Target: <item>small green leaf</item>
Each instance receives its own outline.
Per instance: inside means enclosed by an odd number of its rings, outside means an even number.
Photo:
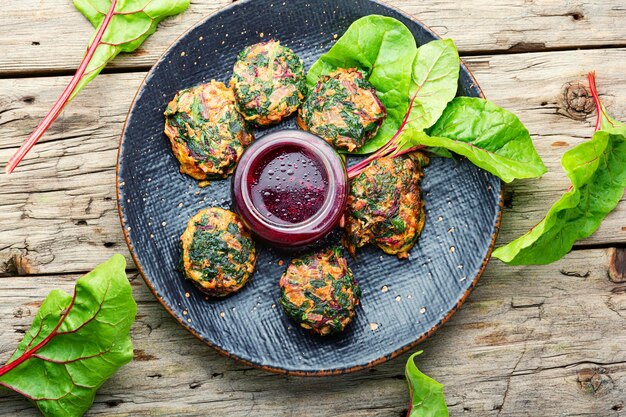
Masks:
[[[73,298],[61,290],[54,290],[47,297],[34,319],[31,327],[6,365],[0,368],[0,386],[13,390],[33,401],[44,416],[57,417],[81,416],[90,408],[97,390],[118,368],[132,360],[133,350],[129,332],[136,315],[136,304],[132,297],[131,288],[125,273],[125,258],[118,254],[77,281]]]
[[[407,417],[448,417],[448,411],[444,395],[444,389],[443,385],[422,373],[415,365],[414,358],[423,352],[419,351],[409,357],[406,364],[405,373],[408,383],[410,398],[410,402]]]
[[[433,41],[419,47],[413,65],[411,88],[409,92],[409,97],[413,102],[407,122],[416,130],[423,130],[430,127],[439,119],[449,103],[455,96],[457,91],[460,68],[460,60],[457,49],[451,39]]]
[[[92,80],[101,72],[103,68],[121,52],[131,52],[138,48],[156,29],[158,23],[166,17],[175,15],[183,11],[188,7],[190,0],[74,0],[74,5],[96,28],[89,42],[89,46],[80,65],[68,85],[49,112],[25,141],[9,160],[5,168],[7,174],[12,173],[17,166],[43,135],[69,102]]]

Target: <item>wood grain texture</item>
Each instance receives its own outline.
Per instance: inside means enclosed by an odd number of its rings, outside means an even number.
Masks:
[[[474,53],[488,51],[517,52],[570,48],[626,45],[626,25],[615,24],[626,19],[626,8],[621,0],[592,1],[576,0],[502,0],[495,3],[483,0],[472,0],[461,2],[438,0],[419,2],[412,0],[388,0],[389,4],[417,17],[441,35],[455,39],[462,53]],[[73,7],[70,1],[46,0],[4,0],[0,21],[2,32],[12,36],[0,36],[0,75],[29,74],[51,71],[71,71],[77,68],[92,30],[91,26]],[[161,28],[133,55],[120,57],[111,64],[111,68],[147,67],[153,64],[171,42],[187,28],[206,16],[229,4],[233,0],[194,0],[187,12],[163,22]]]
[[[143,77],[143,73],[101,75],[74,100],[14,174],[0,177],[0,206],[4,215],[0,217],[0,274],[46,274],[85,271],[117,251],[128,254],[119,226],[114,185],[117,148],[127,110]],[[626,79],[621,69],[626,63],[626,49],[612,49],[505,55],[490,55],[471,57],[466,60],[488,98],[517,114],[530,130],[535,144],[550,171],[540,180],[517,181],[506,187],[505,210],[499,243],[505,243],[524,233],[541,219],[569,184],[560,167],[560,158],[565,150],[591,137],[595,118],[587,99],[565,100],[564,91],[569,84],[582,94],[585,72],[596,69],[599,89],[608,111],[618,119],[626,120]],[[5,161],[45,114],[67,82],[68,77],[0,79],[0,161]],[[626,244],[626,205],[623,201],[593,236],[580,243],[586,245]],[[576,113],[572,106],[583,110]]]
[[[610,281],[607,274],[611,257],[608,250],[581,250],[550,266],[534,267],[508,267],[493,262],[465,305],[435,336],[420,346],[426,352],[416,362],[421,370],[445,384],[446,398],[452,416],[591,416],[618,417],[626,411],[626,335],[626,285]],[[136,360],[122,369],[99,391],[94,407],[87,415],[118,416],[382,416],[403,416],[409,398],[402,370],[408,354],[378,367],[351,375],[321,379],[288,377],[251,369],[219,355],[196,340],[176,323],[154,300],[138,275],[130,274],[134,295],[138,302],[138,319],[132,330]],[[50,289],[59,287],[71,293],[77,275],[0,278],[0,360],[6,360],[28,327],[42,300]],[[19,396],[2,392],[0,396],[0,414],[15,416],[36,416],[34,409]]]
[[[626,238],[626,207],[625,200],[584,245],[617,246],[606,249],[579,249],[552,266],[508,267],[493,261],[466,304],[435,336],[420,346],[425,352],[417,366],[446,385],[446,399],[452,416],[626,416],[626,295],[624,257]],[[188,12],[162,23],[161,29],[133,55],[118,57],[109,70],[123,73],[100,76],[77,97],[12,177],[0,176],[0,362],[6,360],[24,334],[46,294],[55,287],[71,291],[80,271],[88,271],[117,251],[129,256],[119,228],[114,186],[117,146],[127,110],[146,70],[183,30],[232,0],[194,0]],[[568,186],[559,162],[564,151],[592,136],[594,118],[591,101],[586,95],[584,73],[596,69],[601,96],[611,114],[626,122],[626,47],[625,7],[622,0],[594,1],[573,0],[432,1],[394,0],[389,3],[415,15],[443,36],[454,38],[488,98],[516,113],[530,130],[537,148],[550,170],[541,180],[519,181],[506,187],[505,210],[499,243],[508,242],[533,226]],[[103,386],[89,415],[114,416],[404,416],[408,397],[403,371],[407,354],[373,369],[351,375],[323,379],[287,377],[250,369],[215,353],[180,327],[155,300],[135,272],[129,274],[140,309],[133,331],[136,358]],[[1,166],[45,114],[70,79],[53,74],[70,74],[78,65],[92,28],[67,0],[5,0],[0,18],[0,155]],[[0,391],[0,416],[36,416],[35,408],[18,396]]]

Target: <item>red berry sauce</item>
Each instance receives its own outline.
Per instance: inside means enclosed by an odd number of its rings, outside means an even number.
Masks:
[[[344,211],[347,194],[347,177],[345,168],[341,159],[331,146],[318,137],[306,132],[295,130],[286,130],[266,135],[256,141],[246,150],[239,163],[233,178],[233,197],[236,210],[246,224],[257,237],[271,244],[288,247],[307,245],[319,239],[328,233],[336,226]]]
[[[249,191],[254,205],[262,214],[269,218],[274,216],[278,222],[284,222],[288,224],[295,224],[300,223],[314,216],[321,208],[325,200],[328,184],[327,175],[320,163],[309,151],[299,146],[287,145],[270,151],[257,161],[250,171],[248,181]]]

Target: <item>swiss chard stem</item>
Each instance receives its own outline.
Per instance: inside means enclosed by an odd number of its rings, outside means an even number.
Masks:
[[[62,324],[73,307],[76,299],[76,292],[75,292],[70,303],[54,328],[49,335],[45,337],[42,341],[35,346],[27,350],[15,360],[8,363],[0,367],[0,377],[12,370],[18,366],[22,363],[29,359],[41,348],[47,344],[50,340],[56,336],[59,329]]]
[[[34,146],[60,114],[69,101],[73,93],[83,77],[90,62],[99,45],[106,30],[112,18],[115,14],[115,9],[119,0],[111,0],[111,5],[91,44],[88,48],[84,57],[79,67],[70,82],[52,108],[14,155],[9,160],[5,168],[5,172],[9,174],[13,172],[17,166]]]
[[[410,101],[408,110],[407,111],[400,127],[391,139],[382,147],[377,151],[358,163],[351,167],[347,170],[348,178],[352,179],[359,175],[371,162],[379,158],[387,156],[396,151],[398,139],[408,123],[408,120],[413,106],[419,90],[413,95]],[[398,156],[408,152],[404,152],[393,156]]]
[[[4,365],[0,367],[0,377],[12,370],[24,362],[32,357],[40,348],[44,346],[55,336],[56,336],[56,332],[52,332],[43,340],[38,344],[32,348],[25,352],[15,360]]]
[[[610,118],[606,112],[604,107],[601,102],[597,91],[595,77],[595,72],[588,72],[588,80],[590,89],[595,103],[597,115],[595,131],[601,130],[604,122],[608,123],[614,127],[615,127],[614,120]]]
[[[601,127],[601,121],[602,105],[599,99],[596,86],[595,77],[595,73],[596,72],[592,71],[588,73],[588,80],[590,89],[595,103],[597,115],[596,121],[596,125],[595,130],[598,131]]]

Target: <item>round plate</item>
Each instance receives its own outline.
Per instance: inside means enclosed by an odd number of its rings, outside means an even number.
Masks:
[[[411,30],[419,45],[434,39],[436,35],[421,23],[394,9],[371,0],[328,0],[304,1],[252,0],[238,2],[214,14],[190,30],[175,42],[152,69],[141,86],[129,114],[120,145],[117,172],[119,210],[123,229],[132,255],[147,284],[164,307],[186,328],[203,341],[226,355],[267,370],[302,375],[323,375],[350,372],[380,363],[405,351],[430,335],[449,318],[467,296],[485,267],[497,234],[501,212],[501,184],[498,179],[463,160],[433,158],[426,171],[422,185],[428,217],[423,234],[407,260],[401,261],[371,246],[361,249],[350,265],[364,292],[355,320],[341,336],[322,338],[311,334],[289,321],[278,304],[279,292],[278,282],[291,257],[259,244],[256,271],[250,282],[238,293],[227,299],[208,299],[178,272],[179,240],[189,218],[202,208],[216,206],[231,209],[230,180],[214,181],[208,187],[199,188],[195,180],[179,173],[179,165],[163,132],[163,110],[178,90],[214,79],[228,83],[236,56],[245,46],[275,37],[302,57],[308,68],[354,20],[369,14],[387,15],[400,20]],[[481,92],[467,69],[462,67],[459,87],[459,95],[480,96]],[[255,132],[257,137],[274,129],[296,128],[292,118],[273,128]]]

